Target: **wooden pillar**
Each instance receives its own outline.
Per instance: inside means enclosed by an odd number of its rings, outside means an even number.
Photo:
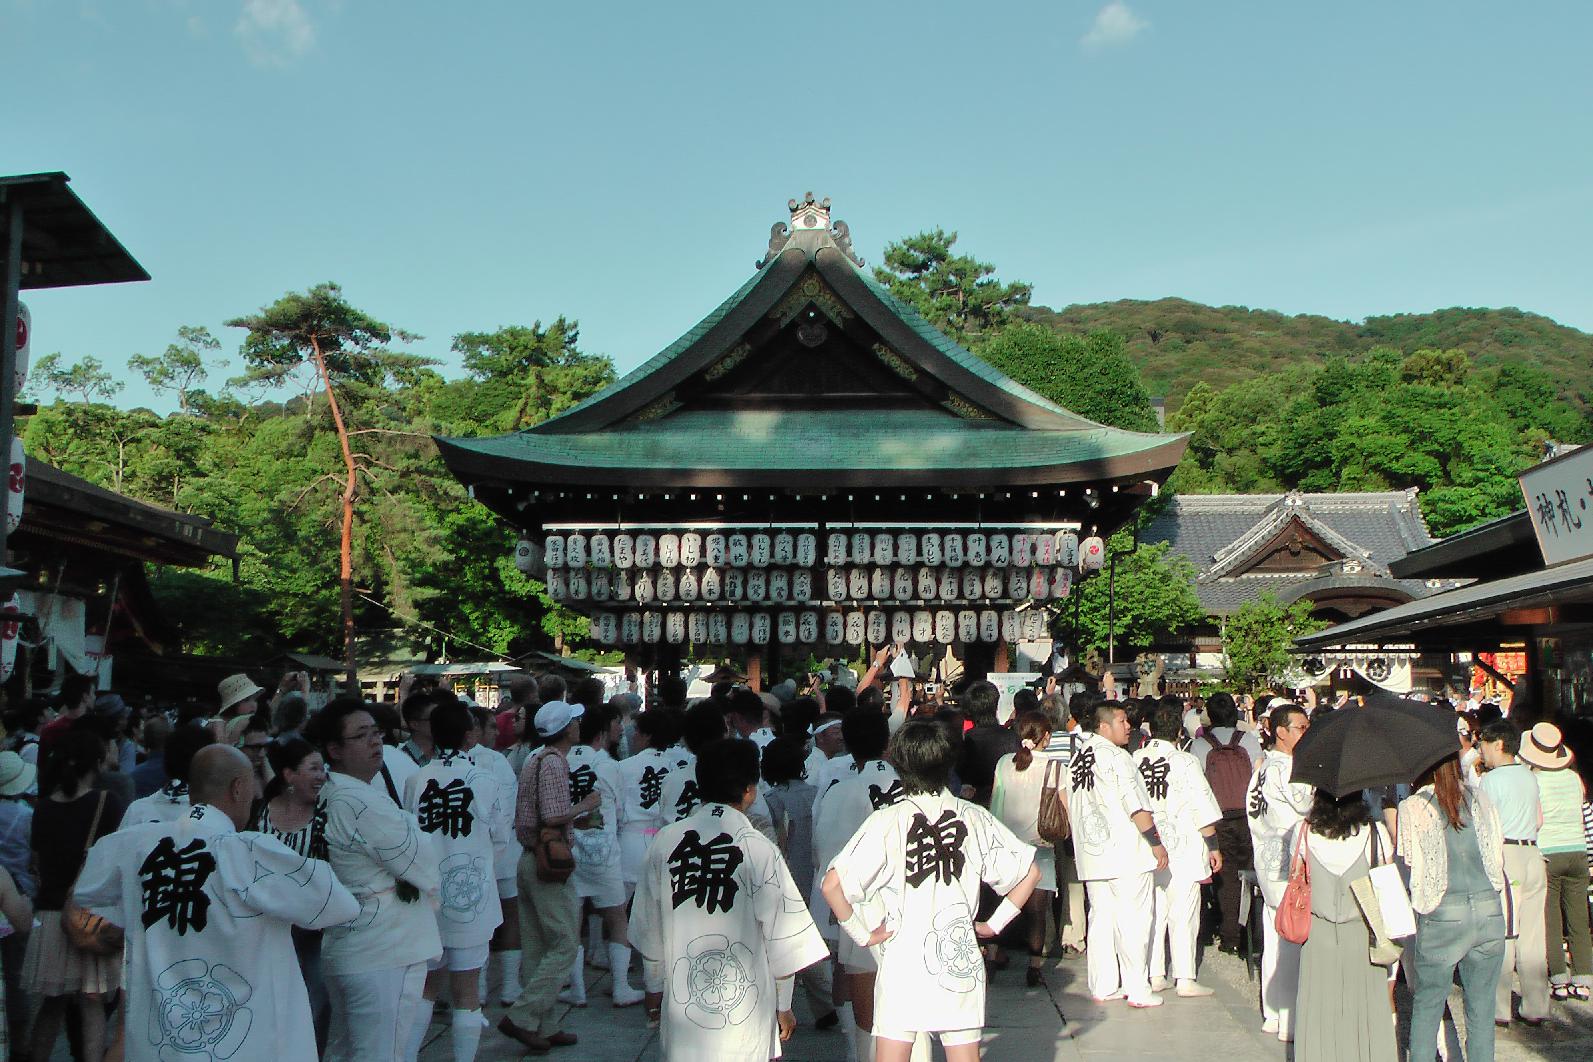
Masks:
[[[761,692],[763,679],[763,663],[761,654],[754,653],[749,655],[747,663],[747,681],[749,688],[756,692]]]
[[[1010,672],[1009,646],[1003,638],[996,643],[995,654],[992,669],[993,673],[1002,674]]]

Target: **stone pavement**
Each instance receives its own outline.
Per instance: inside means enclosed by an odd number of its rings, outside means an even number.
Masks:
[[[1238,959],[1208,951],[1203,958],[1201,980],[1217,991],[1206,999],[1181,999],[1169,991],[1164,1007],[1140,1012],[1120,1003],[1096,1005],[1087,994],[1083,959],[1048,962],[1044,987],[1027,990],[1019,960],[992,976],[983,1057],[1002,1062],[1105,1062],[1118,1058],[1220,1059],[1224,1062],[1292,1062],[1292,1049],[1260,1031],[1255,985]],[[615,1010],[607,1002],[608,973],[588,970],[589,1008],[567,1010],[564,1027],[581,1037],[577,1047],[554,1052],[548,1057],[619,1062],[659,1062],[657,1032],[648,1030],[641,1007]],[[1555,1002],[1550,1020],[1537,1030],[1517,1024],[1498,1033],[1497,1062],[1586,1062],[1593,1057],[1593,1005]],[[844,1062],[849,1058],[846,1039],[838,1030],[816,1032],[798,993],[798,1016],[802,1024],[784,1052],[788,1062]],[[487,1029],[478,1058],[485,1062],[522,1058],[521,1050],[494,1029]],[[450,1062],[449,1030],[440,1023],[432,1028],[421,1062]],[[1410,1002],[1401,989],[1401,1043]],[[506,1009],[494,1003],[487,1008],[489,1019],[495,1023]],[[1459,988],[1452,994],[1452,1010],[1460,1012]]]

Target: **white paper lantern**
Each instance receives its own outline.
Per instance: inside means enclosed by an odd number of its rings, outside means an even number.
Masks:
[[[902,567],[894,570],[893,577],[893,596],[899,600],[907,600],[913,597],[914,586],[912,569]]]
[[[679,564],[680,556],[680,543],[678,534],[666,533],[658,538],[658,560],[660,565],[667,568],[673,568]]]
[[[888,565],[892,563],[894,554],[894,535],[887,532],[882,532],[874,534],[872,554],[873,563],[880,565]]]
[[[996,567],[1006,567],[1010,562],[1010,541],[1008,536],[1004,534],[992,534],[988,539],[989,563]]]
[[[845,637],[848,645],[859,646],[863,644],[865,637],[867,624],[864,614],[860,612],[847,613],[845,619]],[[883,641],[883,622],[881,628],[881,636],[879,641]]]
[[[848,552],[847,535],[839,533],[832,533],[827,536],[825,563],[832,566],[843,565],[848,561]]]
[[[688,602],[697,601],[699,594],[699,581],[695,572],[690,569],[684,569],[678,579],[678,593],[680,600]]]
[[[890,571],[882,567],[875,567],[870,574],[870,592],[872,597],[877,600],[886,600],[892,595],[892,580]]]
[[[634,537],[628,534],[619,534],[614,537],[612,545],[613,562],[615,567],[623,570],[632,568],[634,561]]]
[[[797,616],[791,612],[780,612],[777,617],[777,636],[780,644],[794,644],[797,637]]]
[[[662,639],[663,629],[663,615],[656,611],[648,611],[643,613],[642,620],[642,631],[643,641],[648,644],[656,644]]]
[[[942,551],[944,558],[944,563],[949,567],[961,567],[964,562],[964,543],[961,534],[948,534],[943,537],[942,544]]]
[[[707,601],[719,601],[722,593],[722,577],[718,568],[706,568],[702,576],[699,588],[701,597]]]
[[[515,564],[518,570],[527,574],[533,574],[538,570],[541,557],[541,550],[531,539],[522,537],[516,544],[515,557]],[[14,529],[10,524],[8,519],[7,524],[8,532]]]
[[[792,600],[803,603],[812,603],[815,599],[813,588],[813,579],[811,569],[801,568],[791,572],[791,588],[790,592]]]
[[[561,570],[555,570],[548,573],[545,584],[549,597],[555,601],[562,601],[567,599],[567,573]]]
[[[962,572],[962,598],[966,600],[975,600],[982,596],[984,583],[981,570],[974,568],[965,568]]]
[[[770,562],[772,553],[772,545],[770,535],[763,533],[755,533],[750,540],[750,560],[753,567],[762,568],[768,566]]]
[[[784,602],[790,600],[790,578],[789,573],[785,568],[771,570],[768,577],[769,599],[775,602]]]
[[[798,618],[798,640],[804,644],[812,644],[817,642],[820,628],[818,613],[810,611],[803,611]]]
[[[992,567],[984,569],[983,578],[983,596],[990,599],[998,599],[1002,597],[1005,586],[1005,582],[1002,569]]]
[[[979,618],[978,613],[972,610],[960,610],[957,615],[957,629],[958,639],[965,644],[972,643],[978,640],[979,632]]]
[[[896,611],[891,616],[891,633],[893,642],[905,643],[911,640],[913,632],[913,618],[911,613],[904,611]]]
[[[896,538],[895,551],[897,564],[912,565],[917,562],[918,542],[917,535],[910,533],[899,533]]]
[[[768,573],[762,569],[754,568],[747,573],[747,598],[756,603],[761,603],[768,600]]]
[[[980,612],[978,617],[979,639],[986,643],[993,643],[997,641],[1000,635],[1000,618],[997,611],[987,609]]]
[[[866,532],[854,532],[851,537],[850,550],[850,560],[856,564],[867,564],[871,560],[872,552],[872,536]]]
[[[1028,571],[1023,568],[1014,567],[1007,569],[1007,597],[1014,600],[1022,600],[1028,596]]]
[[[633,584],[631,574],[627,571],[621,570],[615,572],[613,576],[613,595],[615,599],[624,601],[632,599]]]
[[[1063,530],[1056,533],[1056,564],[1063,567],[1074,568],[1078,566],[1080,545],[1078,535],[1073,530]]]
[[[572,534],[566,537],[565,548],[565,560],[566,566],[573,569],[585,567],[587,562],[586,538],[578,534]]]
[[[723,575],[724,591],[723,597],[725,601],[740,602],[747,600],[746,575],[745,570],[740,568],[726,568]]]
[[[1042,534],[1035,537],[1032,548],[1033,554],[1033,563],[1040,567],[1049,567],[1055,563],[1056,549],[1055,539],[1051,535]]]
[[[916,570],[916,583],[917,597],[922,600],[933,600],[938,594],[938,574],[935,569],[925,567]]]
[[[685,641],[687,630],[686,616],[683,612],[672,611],[667,614],[665,624],[665,638],[671,644],[681,644]]]
[[[18,302],[18,319],[16,323],[16,340],[14,380],[15,394],[21,393],[25,386],[31,359],[31,337],[32,327],[31,314],[27,304]]]
[[[658,600],[667,602],[675,600],[676,594],[676,577],[672,570],[665,569],[660,572],[655,583],[655,593]]]
[[[732,567],[743,568],[749,564],[749,556],[748,541],[746,535],[739,533],[733,533],[728,537],[727,548],[729,563]]]
[[[956,618],[953,612],[946,610],[939,610],[934,615],[934,640],[943,644],[950,644],[956,639]]]
[[[640,615],[635,612],[626,612],[621,619],[621,640],[624,644],[635,645],[641,641],[641,624]]]
[[[1031,537],[1026,531],[1012,535],[1010,565],[1017,567],[1026,568],[1032,564]]]
[[[1049,616],[1043,609],[1033,609],[1023,614],[1025,618],[1024,627],[1025,640],[1032,641],[1044,640],[1048,636]]]
[[[967,535],[964,543],[966,562],[973,566],[983,566],[986,562],[987,553],[986,548],[987,539],[985,535],[978,533]]]
[[[884,612],[879,610],[872,610],[866,614],[866,632],[868,641],[872,644],[879,645],[885,642],[890,631],[890,621]]]
[[[826,587],[828,600],[839,602],[848,598],[848,583],[847,574],[844,569],[831,567],[826,570]]]
[[[762,645],[768,644],[772,633],[772,618],[767,612],[757,612],[752,615],[752,628],[751,632],[753,644]]]
[[[696,644],[706,643],[709,638],[709,613],[698,611],[693,611],[688,618],[688,631],[690,640]]]
[[[1029,596],[1035,600],[1047,600],[1050,595],[1050,581],[1048,569],[1036,568],[1031,571],[1029,586]]]
[[[776,565],[789,566],[794,562],[794,537],[787,532],[781,532],[774,536],[772,544],[772,563]]]
[[[811,568],[816,562],[816,537],[811,533],[803,533],[796,536],[795,557],[795,563],[801,567]]]
[[[611,599],[612,595],[611,578],[611,572],[604,570],[599,570],[591,573],[590,580],[590,594],[593,601],[605,602]]]
[[[1085,571],[1100,571],[1105,563],[1105,546],[1103,540],[1097,536],[1092,536],[1083,540],[1080,547],[1080,568]]]
[[[727,557],[726,536],[721,533],[710,533],[705,540],[704,551],[706,564],[713,567],[722,567],[726,562]]]
[[[657,543],[655,537],[650,534],[638,534],[635,539],[635,547],[634,563],[637,568],[650,568],[654,566],[657,560]]]
[[[911,629],[913,640],[920,643],[927,643],[934,639],[934,615],[928,610],[917,610],[912,615],[912,625]]]
[[[588,546],[588,550],[591,567],[605,569],[612,566],[611,541],[608,535],[598,534],[591,537]]]
[[[1021,621],[1017,612],[1011,610],[1007,610],[1000,613],[1000,638],[1009,643],[1015,643],[1021,640]]]
[[[697,567],[702,561],[702,537],[700,533],[690,532],[681,536],[680,543],[680,562],[683,567]]]
[[[733,644],[744,645],[750,641],[750,632],[751,626],[749,613],[737,612],[731,615],[730,626],[730,637]]]
[[[636,602],[643,605],[651,603],[655,596],[655,588],[652,573],[642,570],[635,578],[633,584],[633,595]]]
[[[942,562],[941,536],[937,533],[926,533],[921,537],[920,546],[921,559],[924,564],[937,568]]]
[[[1070,596],[1072,581],[1072,570],[1067,568],[1054,569],[1052,583],[1052,597],[1057,600]]]
[[[544,563],[551,569],[564,567],[564,550],[565,540],[563,535],[552,534],[547,536],[544,543]]]
[[[961,589],[961,582],[958,571],[950,568],[940,570],[940,581],[938,589],[938,597],[944,601],[956,601]]]
[[[617,618],[613,613],[605,612],[599,614],[596,618],[596,624],[599,640],[605,644],[616,644],[619,639],[619,626]]]
[[[709,615],[709,630],[708,639],[711,644],[724,645],[729,642],[729,616],[722,612],[716,612]]]
[[[869,586],[868,571],[863,568],[853,568],[848,570],[848,586],[849,596],[854,600],[867,600],[869,596]]]
[[[846,633],[846,618],[844,614],[838,611],[826,611],[824,621],[824,632],[826,644],[839,645],[845,641]]]

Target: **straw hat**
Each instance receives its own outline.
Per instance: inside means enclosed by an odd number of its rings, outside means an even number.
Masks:
[[[36,777],[36,768],[22,759],[20,755],[13,751],[0,752],[0,796],[16,796],[27,792],[34,784]]]
[[[227,677],[218,684],[218,694],[221,712],[224,712],[241,702],[265,692],[263,688],[254,683],[246,674],[239,673]]]
[[[1565,745],[1563,735],[1558,727],[1549,723],[1537,723],[1523,738],[1519,752],[1520,759],[1533,766],[1546,770],[1559,770],[1570,764],[1571,756]]]

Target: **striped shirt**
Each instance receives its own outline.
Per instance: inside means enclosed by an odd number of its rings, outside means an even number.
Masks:
[[[264,802],[261,806],[255,829],[275,838],[299,855],[322,860],[329,859],[326,838],[327,811],[325,803],[318,801],[308,821],[294,830],[284,830],[273,825],[270,816],[269,802]]]

